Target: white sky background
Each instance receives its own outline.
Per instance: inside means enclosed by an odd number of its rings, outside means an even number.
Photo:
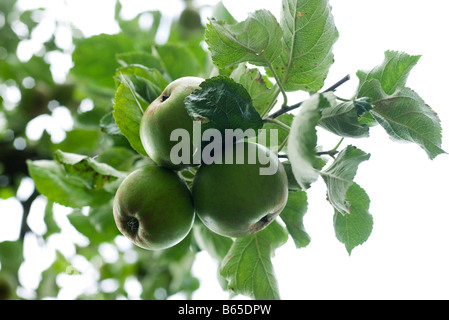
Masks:
[[[366,190],[371,200],[370,211],[374,218],[374,230],[366,243],[354,249],[350,257],[343,246],[335,237],[333,227],[333,209],[326,201],[325,184],[319,179],[308,192],[309,208],[304,221],[306,230],[313,240],[307,248],[296,250],[291,240],[277,251],[273,261],[282,299],[449,299],[449,211],[448,206],[449,176],[449,155],[440,155],[432,162],[418,145],[393,143],[379,125],[371,130],[370,138],[357,140],[345,139],[344,145],[353,144],[371,155],[371,160],[361,163],[355,181]],[[369,69],[381,63],[386,50],[396,50],[423,56],[412,71],[407,84],[413,89],[439,114],[443,127],[443,149],[449,150],[449,110],[446,96],[449,70],[449,63],[447,58],[449,22],[447,18],[449,4],[448,0],[430,0],[425,2],[414,0],[330,0],[340,37],[334,48],[335,62],[326,81],[325,87],[331,85],[347,74],[351,74],[351,81],[343,85],[336,93],[343,97],[351,97],[358,83],[355,73],[358,69]],[[72,21],[87,35],[119,31],[113,21],[114,1],[59,0],[51,1],[22,0],[18,2],[25,8],[48,6],[55,17]],[[201,287],[194,295],[194,299],[228,299],[228,294],[220,289],[216,278],[216,263],[205,254],[200,253],[194,266],[194,271],[201,281]],[[166,15],[176,15],[182,9],[182,2],[175,0],[155,1],[123,0],[124,18],[131,18],[143,10],[159,9]],[[260,0],[254,1],[224,0],[225,5],[237,20],[244,20],[249,12],[262,8],[271,10],[278,18],[282,0]],[[339,139],[320,130],[319,142],[327,150],[335,146]],[[61,279],[68,286],[60,295],[70,299],[77,289],[70,286],[73,281]],[[305,95],[290,94],[290,104],[302,100]],[[60,56],[63,71],[70,68],[70,61]],[[28,264],[21,273],[31,272],[35,266]],[[44,37],[50,26],[41,29],[40,36]],[[60,41],[64,45],[64,30],[60,29]],[[203,0],[200,4],[217,2]],[[80,262],[79,270],[87,264]],[[39,254],[50,255],[39,249]],[[31,285],[35,284],[36,280],[30,280]],[[64,73],[58,75],[62,80]]]

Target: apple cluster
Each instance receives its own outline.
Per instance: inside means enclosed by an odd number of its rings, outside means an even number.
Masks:
[[[141,120],[140,133],[142,144],[148,155],[155,164],[139,168],[124,179],[118,189],[114,200],[113,213],[118,229],[137,246],[151,250],[168,248],[178,243],[187,236],[193,225],[196,215],[203,224],[215,233],[232,238],[251,235],[266,227],[278,216],[286,205],[288,194],[288,178],[283,166],[276,155],[263,145],[251,142],[241,141],[223,147],[223,152],[228,148],[239,149],[242,144],[246,153],[262,152],[267,155],[271,163],[276,162],[276,173],[268,175],[261,175],[259,170],[267,164],[260,161],[246,161],[247,157],[243,157],[243,161],[219,161],[208,164],[197,165],[192,185],[188,185],[179,172],[193,168],[192,162],[188,163],[174,164],[170,158],[170,152],[177,141],[171,141],[170,135],[173,130],[181,128],[192,134],[193,128],[193,121],[186,109],[184,99],[195,90],[201,89],[200,85],[205,79],[194,77],[184,77],[171,82],[164,90],[158,98],[153,101],[145,111]],[[215,156],[224,158],[224,152]],[[234,157],[238,152],[233,152]]]

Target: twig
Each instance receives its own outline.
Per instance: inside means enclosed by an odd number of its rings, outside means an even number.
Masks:
[[[268,116],[264,119],[263,118],[264,122],[267,122],[266,118],[267,119],[274,119],[278,117],[283,114],[295,109],[301,106],[304,101],[302,101],[298,103],[291,106],[287,106],[283,107],[279,110]],[[322,92],[328,92],[336,90],[337,88],[346,82],[350,79],[350,75],[346,75],[345,77],[340,80],[336,83],[325,90]]]

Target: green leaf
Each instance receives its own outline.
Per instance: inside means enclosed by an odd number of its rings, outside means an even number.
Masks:
[[[302,248],[307,246],[310,242],[310,237],[305,230],[303,222],[303,218],[307,210],[308,205],[307,200],[307,193],[301,190],[291,191],[290,190],[287,203],[285,207],[280,216],[283,221],[286,225],[287,229],[289,233],[292,237],[295,244],[296,248]]]
[[[207,26],[205,34],[206,42],[209,46],[214,63],[220,68],[225,68],[243,62],[248,62],[255,65],[268,67],[277,57],[281,48],[281,43],[282,31],[276,19],[271,12],[264,10],[260,10],[249,14],[248,18],[244,21],[236,24],[229,25],[222,21],[210,20]]]
[[[143,155],[148,156],[144,149],[140,137],[140,124],[143,112],[142,102],[137,97],[132,87],[129,83],[129,81],[123,81],[119,86],[116,92],[114,100],[114,107],[113,114],[115,121],[121,132],[127,139],[134,150]]]
[[[119,63],[124,67],[134,65],[140,65],[146,68],[151,69],[155,69],[162,73],[165,71],[159,58],[149,53],[140,51],[134,51],[132,52],[128,52],[120,53],[116,54],[116,58]]]
[[[370,112],[375,119],[386,131],[392,140],[403,142],[413,142],[422,148],[427,154],[430,159],[434,159],[437,155],[447,153],[441,148],[442,138],[442,130],[439,117],[424,101],[417,93],[408,88],[400,88],[391,96],[384,95],[373,102],[374,107]],[[371,80],[372,88],[377,91],[379,88],[379,84],[378,80]]]
[[[70,72],[79,80],[79,83],[100,92],[105,92],[109,94],[114,90],[115,86],[113,78],[116,69],[119,65],[116,59],[116,54],[119,53],[132,51],[134,48],[134,40],[120,33],[111,35],[105,34],[98,35],[78,41],[75,49],[73,53],[73,58],[74,66]],[[101,53],[101,61],[99,61],[99,53]]]
[[[111,112],[106,113],[100,120],[99,124],[101,131],[109,135],[118,136],[122,135],[122,134],[114,119],[112,110]]]
[[[315,94],[303,103],[298,113],[293,120],[289,137],[287,150],[293,173],[298,183],[303,190],[308,189],[312,183],[318,179],[319,175],[319,171],[316,166],[317,160],[319,159],[316,155],[317,136],[316,127],[321,117],[322,110],[329,107],[330,103],[324,94]]]
[[[403,52],[391,51],[386,51],[383,63],[368,72],[358,70],[357,75],[360,81],[357,93],[358,97],[365,97],[364,88],[365,84],[371,80],[376,79],[380,82],[383,91],[388,95],[393,94],[397,89],[405,86],[408,77],[411,70],[417,63],[421,56],[412,56]]]
[[[27,162],[28,170],[32,179],[33,179],[37,189],[41,194],[47,197],[49,201],[55,202],[69,207],[76,208],[87,206],[93,206],[102,204],[108,202],[113,195],[102,188],[100,189],[89,189],[84,186],[79,185],[67,176],[62,166],[55,161],[45,160],[40,160],[34,161],[28,160]]]
[[[367,137],[369,136],[369,126],[360,123],[359,119],[364,113],[360,114],[360,110],[354,101],[349,101],[336,104],[334,104],[329,108],[323,110],[321,118],[319,122],[319,126],[339,136],[344,137],[356,138]]]
[[[140,65],[129,65],[129,66],[118,68],[116,72],[115,78],[118,84],[126,81],[139,98],[145,101],[144,109],[160,95],[163,90],[168,84],[167,82],[160,72],[156,69],[149,69]]]
[[[334,219],[334,227],[337,239],[344,244],[348,253],[351,254],[352,250],[357,246],[364,243],[370,236],[373,226],[373,218],[369,211],[370,200],[367,194],[360,186],[354,183],[349,188],[347,194],[347,200],[351,203],[350,214],[343,214],[335,210]]]
[[[288,237],[287,233],[278,223],[274,221],[268,227],[257,233],[247,237],[237,238],[228,253],[226,257],[222,262],[220,274],[228,280],[228,288],[235,294],[242,294],[258,300],[269,300],[280,299],[277,282],[272,263],[271,258],[274,254],[275,249],[281,246],[287,241]]]
[[[42,278],[36,290],[37,299],[42,299],[48,297],[57,297],[60,287],[57,282],[57,276],[62,273],[67,273],[75,271],[75,273],[78,273],[62,254],[62,253],[56,250],[56,256],[55,260],[50,267],[42,272]]]
[[[254,68],[248,68],[246,65],[242,63],[231,73],[230,78],[236,82],[244,86],[248,92],[251,97],[254,106],[261,116],[265,115],[270,111],[269,107],[273,106],[276,99],[278,93],[276,90],[270,89],[272,87],[272,83],[270,81],[267,77],[262,75],[258,69]]]
[[[224,132],[225,129],[241,129],[245,131],[248,129],[253,129],[257,132],[263,125],[262,119],[257,111],[253,106],[251,98],[245,88],[231,79],[224,76],[219,76],[208,79],[201,84],[201,89],[196,90],[185,99],[186,108],[189,114],[193,119],[201,121],[204,129],[209,128],[214,128]]]
[[[442,136],[441,132],[442,130],[439,117],[424,101],[417,93],[406,87],[406,81],[412,68],[418,61],[421,56],[411,56],[403,52],[387,51],[383,63],[368,72],[360,71],[357,72],[360,82],[356,94],[357,97],[369,97],[374,108],[370,112],[371,116],[383,127],[393,140],[405,142],[411,142],[415,143],[425,150],[431,160],[440,154],[445,153],[441,148]]]
[[[332,48],[339,36],[331,12],[331,8],[327,0],[282,0],[281,25],[283,33],[282,40],[281,51],[278,58],[273,64],[273,68],[278,75],[285,90],[290,91],[302,90],[310,92],[316,92],[324,85],[324,81],[333,62],[333,57]]]
[[[110,202],[100,206],[90,207],[88,215],[85,215],[78,210],[76,210],[67,216],[71,224],[82,234],[88,237],[90,242],[99,244],[100,243],[113,241],[120,233],[117,228],[112,213],[112,206]]]
[[[44,238],[48,238],[51,234],[59,233],[61,230],[54,218],[54,210],[53,212],[54,203],[50,201],[47,201],[47,202],[44,213],[44,222],[46,226],[46,231],[44,235]]]
[[[199,71],[202,67],[190,49],[180,44],[164,44],[166,45],[156,46],[156,50],[161,61],[162,61],[164,68],[167,72],[172,80],[187,76],[202,76]]]
[[[14,274],[18,274],[17,273],[21,265],[24,260],[23,251],[23,241],[4,241],[0,243],[0,258],[1,268],[2,272],[9,272]]]
[[[131,171],[134,162],[138,159],[142,157],[136,153],[132,150],[128,148],[122,147],[114,147],[108,148],[99,154],[95,159],[99,162],[107,164],[112,167],[120,171]]]
[[[201,223],[195,223],[193,229],[193,233],[195,240],[198,245],[202,250],[206,250],[212,257],[220,261],[224,258],[231,247],[233,243],[232,239],[217,234],[211,231]]]
[[[55,160],[59,162],[64,168],[67,178],[71,179],[72,183],[77,183],[89,189],[95,189],[104,188],[108,191],[111,187],[107,185],[112,183],[112,184],[118,188],[118,184],[115,181],[119,182],[126,177],[127,174],[119,171],[112,167],[106,164],[98,162],[95,160],[87,156],[63,152],[58,149],[55,153]],[[114,186],[112,190],[115,191]]]
[[[340,152],[335,160],[330,167],[323,171],[321,175],[327,186],[328,199],[332,206],[339,212],[343,214],[351,212],[351,202],[347,200],[347,192],[349,188],[354,182],[353,180],[357,171],[358,167],[360,163],[369,159],[370,155],[359,149],[353,146],[348,146]]]

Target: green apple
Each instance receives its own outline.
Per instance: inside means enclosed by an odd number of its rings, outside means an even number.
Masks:
[[[195,215],[191,193],[183,179],[176,173],[169,169],[153,165],[149,165],[136,170],[126,177],[120,185],[115,195],[113,207],[113,215],[117,226],[121,233],[138,246],[150,250],[167,248],[176,244],[186,237],[192,227]]]
[[[170,83],[161,94],[158,98],[153,101],[145,111],[141,120],[140,129],[140,135],[143,146],[148,155],[156,164],[175,170],[183,170],[193,167],[193,121],[187,112],[184,102],[184,99],[196,89],[199,89],[204,79],[197,77],[182,77]],[[171,133],[176,129],[186,129],[189,135],[190,145],[190,158],[188,163],[173,163],[170,156],[171,150],[180,141],[170,141]]]
[[[224,154],[220,155],[222,163],[203,164],[198,169],[193,182],[192,191],[196,213],[202,222],[211,230],[221,235],[231,237],[240,237],[253,234],[269,225],[281,212],[286,204],[288,196],[288,179],[282,164],[275,154],[260,144],[248,142],[240,142],[226,149]],[[242,165],[236,162],[239,146],[246,150]],[[252,162],[248,159],[248,154],[260,154],[264,154],[269,161],[265,166],[266,160],[262,161],[263,158],[258,157]],[[225,152],[230,148],[233,150],[232,161],[226,161]],[[263,172],[262,168],[268,169],[269,164],[273,168],[269,174]]]

